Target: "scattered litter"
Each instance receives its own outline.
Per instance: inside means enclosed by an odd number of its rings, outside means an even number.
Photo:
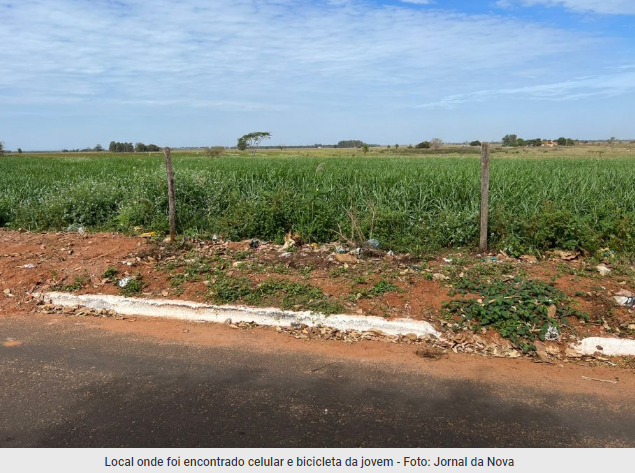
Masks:
[[[545,340],[550,341],[557,341],[560,337],[560,333],[557,327],[555,326],[549,325],[549,326],[546,333],[545,334]]]
[[[604,265],[603,264],[599,264],[601,265],[596,266],[597,271],[599,272],[601,276],[605,276],[609,274],[612,270]]]
[[[216,242],[219,239],[217,235],[215,234],[213,234],[212,237],[212,241]]]
[[[355,263],[359,261],[355,255],[347,254],[334,254],[335,258],[338,262],[345,263]]]
[[[36,267],[36,265],[34,264],[27,264],[23,265],[23,268],[28,269],[32,269]]]
[[[129,277],[124,277],[126,278],[122,278],[118,283],[118,286],[122,288],[124,288],[135,278]]]
[[[601,259],[606,261],[609,260],[613,260],[615,257],[615,252],[611,250],[608,248],[604,248],[599,250],[598,249],[597,256]]]
[[[452,259],[447,258],[443,258],[443,261],[446,263],[452,263]]]
[[[256,239],[252,239],[249,243],[250,248],[255,249],[259,248],[261,246],[261,242],[260,241]]]
[[[567,261],[573,260],[577,258],[578,258],[579,254],[578,252],[568,251],[559,250],[555,250],[553,253],[562,260]]]
[[[375,249],[379,249],[381,246],[380,242],[376,239],[369,239],[366,243],[366,245],[370,247]]]
[[[139,235],[140,238],[150,238],[156,235],[156,232],[146,232]]]
[[[433,276],[433,280],[440,281],[449,280],[450,278],[440,273],[434,273]]]
[[[635,297],[631,296],[632,297],[620,296],[615,296],[614,299],[617,303],[621,306],[632,308],[635,306]]]
[[[486,262],[497,262],[498,258],[494,256],[490,256],[488,257],[482,258],[481,261]]]
[[[584,376],[582,376],[582,379],[587,380],[595,381],[600,382],[613,384],[617,384],[619,382],[616,380],[607,380],[595,378]]]
[[[336,254],[343,254],[347,252],[347,251],[348,250],[341,246],[337,246],[334,251],[335,251]]]
[[[386,255],[389,256],[394,256],[394,252],[391,250],[387,252]]]
[[[80,235],[85,233],[85,230],[83,226],[75,224],[68,226],[66,229],[67,232],[76,232],[80,234]]]
[[[532,255],[523,255],[518,258],[522,261],[530,263],[537,263],[537,261],[538,261],[536,257]]]
[[[290,230],[285,236],[285,242],[280,251],[288,251],[288,250],[296,245],[296,241],[292,238],[292,233]]]
[[[285,252],[280,255],[281,258],[283,258],[289,257],[293,254],[290,252]]]

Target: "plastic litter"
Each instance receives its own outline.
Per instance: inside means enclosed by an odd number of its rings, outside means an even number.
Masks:
[[[32,269],[36,267],[34,264],[26,264],[22,266],[24,267],[22,268],[28,269]]]
[[[635,307],[635,297],[631,296],[632,297],[620,296],[614,296],[614,300],[621,306],[632,308]]]
[[[252,239],[249,243],[250,248],[256,249],[260,247],[261,246],[261,242],[260,241],[256,239]]]
[[[133,279],[132,277],[124,277],[118,282],[118,286],[122,288],[126,287]]]
[[[347,251],[348,250],[341,246],[337,246],[335,249],[335,253],[339,254],[343,254],[347,252]]]
[[[546,333],[545,334],[545,340],[551,341],[555,341],[559,339],[560,337],[560,333],[557,327],[555,326],[549,325],[549,326]]]
[[[597,271],[599,272],[601,276],[605,276],[609,274],[612,270],[604,265],[602,264],[597,266],[596,267]]]
[[[370,247],[375,249],[379,249],[381,246],[380,242],[376,239],[370,239],[365,243]]]

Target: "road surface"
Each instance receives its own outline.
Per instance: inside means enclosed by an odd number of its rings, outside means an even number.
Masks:
[[[241,331],[222,326],[144,320],[128,321],[56,316],[3,314],[0,318],[0,447],[568,447],[635,446],[634,374],[630,371],[605,368],[537,365],[528,360],[490,360],[478,357],[455,356],[439,361],[416,358],[413,348],[368,341],[351,347],[340,342],[298,341],[287,335],[261,329]],[[619,378],[616,384],[582,380],[581,375],[593,376]]]

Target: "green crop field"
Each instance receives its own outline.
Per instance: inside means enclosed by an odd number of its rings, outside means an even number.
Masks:
[[[338,238],[338,232],[355,239],[377,238],[385,249],[418,253],[452,247],[477,247],[480,187],[478,151],[457,148],[456,152],[441,155],[415,154],[413,150],[373,150],[366,156],[357,150],[336,150],[260,151],[255,157],[228,153],[214,160],[195,152],[173,152],[177,206],[177,228],[180,234],[206,236],[216,233],[232,239],[257,238],[280,241],[290,228],[306,241],[328,242]],[[516,254],[553,248],[580,249],[592,252],[604,247],[633,255],[635,248],[635,154],[628,149],[583,148],[555,151],[500,150],[493,154],[491,170],[490,232],[492,245]],[[132,233],[134,227],[163,232],[167,230],[167,198],[165,172],[162,155],[115,155],[107,154],[8,155],[0,158],[0,226],[33,230],[61,229],[83,226],[90,230],[113,230]]]

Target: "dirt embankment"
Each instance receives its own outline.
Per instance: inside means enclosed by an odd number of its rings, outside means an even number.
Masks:
[[[150,239],[112,234],[43,233],[36,234],[2,230],[0,234],[0,315],[48,312],[50,316],[79,314],[54,308],[38,306],[30,293],[55,290],[82,293],[123,294],[140,297],[177,298],[205,302],[250,304],[387,317],[409,317],[430,322],[445,335],[443,340],[430,343],[405,337],[382,338],[366,334],[345,334],[302,327],[279,334],[267,332],[268,336],[306,340],[313,339],[336,351],[342,343],[381,340],[390,354],[393,345],[406,346],[409,353],[427,359],[439,359],[459,353],[518,358],[525,356],[522,350],[487,325],[475,332],[455,323],[462,312],[450,313],[447,307],[453,301],[476,300],[482,307],[487,304],[477,294],[461,293],[457,288],[483,288],[510,281],[537,281],[549,284],[567,297],[560,337],[547,343],[536,341],[537,350],[529,352],[533,359],[556,365],[583,362],[591,365],[631,367],[632,361],[605,358],[600,355],[581,360],[566,351],[572,340],[590,336],[635,337],[633,310],[616,304],[612,296],[635,288],[635,271],[627,265],[607,262],[610,273],[602,275],[596,270],[596,263],[571,254],[555,254],[541,262],[530,258],[516,260],[501,254],[486,256],[457,251],[421,258],[366,249],[357,254],[354,250],[333,245],[299,245],[284,249],[278,245],[262,242],[187,241],[174,246]],[[123,288],[121,282],[126,279],[138,283]],[[79,316],[109,314],[83,313]]]

